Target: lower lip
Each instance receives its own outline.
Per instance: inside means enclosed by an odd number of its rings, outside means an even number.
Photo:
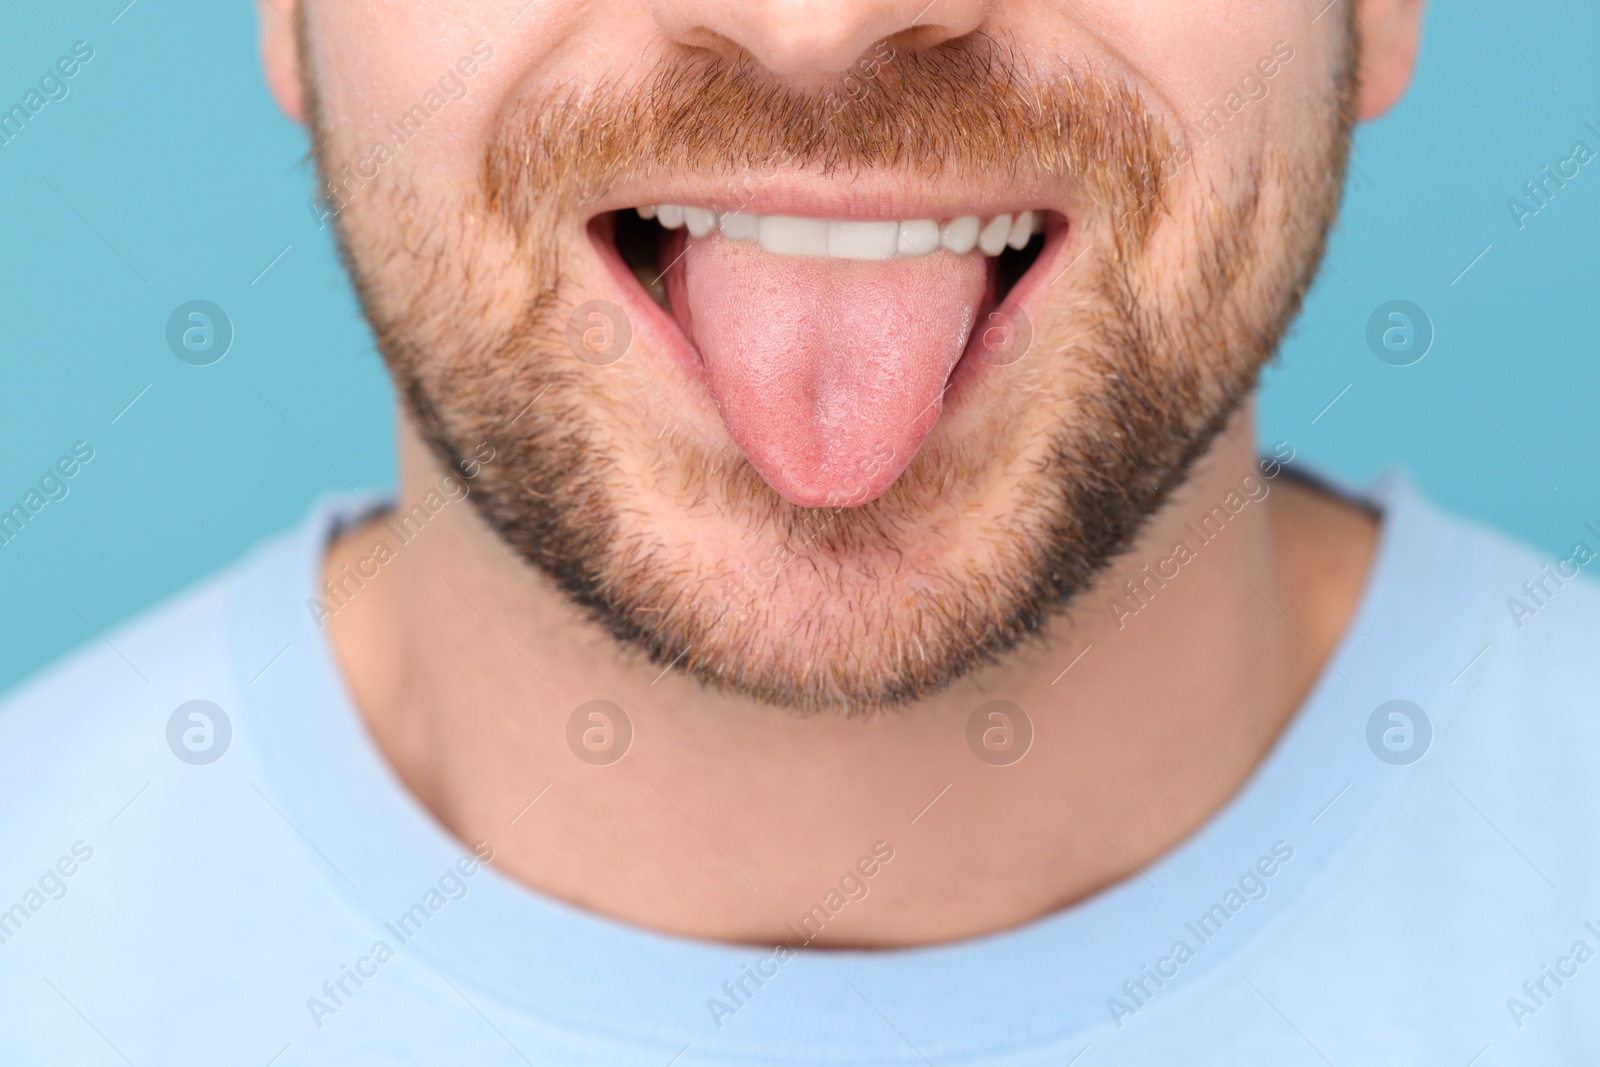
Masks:
[[[677,321],[651,298],[616,250],[612,212],[596,216],[587,227],[592,245],[611,275],[622,298],[620,302],[633,325],[636,346],[641,342],[649,349],[665,353],[687,378],[701,386],[703,396],[709,398],[709,388],[701,356],[684,334]],[[1001,307],[1016,310],[1033,322],[1036,300],[1053,276],[1061,270],[1061,263],[1073,243],[1074,226],[1053,213],[1046,228],[1044,246],[1033,264],[1008,293]],[[1004,365],[990,363],[981,354],[983,331],[989,326],[988,315],[997,309],[986,299],[964,353],[953,369],[947,383],[944,401],[947,408],[991,371],[1004,369]]]

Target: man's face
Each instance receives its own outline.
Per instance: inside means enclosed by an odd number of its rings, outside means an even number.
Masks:
[[[454,0],[305,0],[300,55],[324,189],[362,299],[414,423],[445,464],[495,449],[471,496],[492,528],[622,643],[716,686],[788,708],[870,710],[919,699],[1039,632],[1139,530],[1251,389],[1312,276],[1344,171],[1354,61],[1347,7],[1282,0],[858,3],[807,15],[808,4],[691,0]]]

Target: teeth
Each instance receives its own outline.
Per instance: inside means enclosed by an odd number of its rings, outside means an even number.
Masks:
[[[1026,246],[1034,230],[1034,212],[1030,210],[1019,213],[1016,217],[1011,228],[1007,241],[1008,246],[1016,250],[1020,250]]]
[[[721,215],[720,225],[722,236],[732,240],[752,240],[757,238],[759,233],[760,217],[753,214],[741,212],[728,212]]]
[[[1042,214],[1031,210],[989,217],[962,216],[941,222],[933,219],[893,221],[834,220],[786,216],[765,216],[736,211],[719,213],[703,207],[669,204],[641,206],[636,210],[641,218],[656,218],[665,229],[687,228],[691,237],[704,238],[717,230],[725,240],[757,241],[766,252],[789,255],[805,255],[869,261],[924,256],[942,250],[961,256],[978,250],[988,257],[998,256],[1005,247],[1023,249],[1034,233],[1043,230]]]
[[[959,255],[967,254],[974,248],[979,234],[980,220],[975,216],[963,216],[952,220],[943,227],[941,233],[941,248]]]
[[[978,240],[979,247],[986,256],[997,256],[1005,246],[1011,230],[1012,220],[1010,214],[995,217],[982,227]]]
[[[827,255],[837,258],[864,260],[885,260],[895,257],[898,246],[898,224],[894,222],[869,222],[833,221],[828,224],[828,236]]]
[[[828,255],[829,233],[830,225],[827,220],[781,216],[765,216],[760,218],[758,236],[761,247],[768,252],[778,254],[823,256]]]
[[[919,256],[926,255],[938,250],[940,246],[940,229],[937,221],[929,219],[907,220],[899,224],[898,243],[898,253],[903,256]]]
[[[697,238],[707,236],[717,225],[717,217],[715,213],[708,209],[697,207],[685,207],[683,211],[685,223],[691,235]]]

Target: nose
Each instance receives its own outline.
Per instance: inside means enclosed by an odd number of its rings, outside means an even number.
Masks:
[[[774,74],[782,76],[844,72],[880,41],[888,40],[901,49],[927,48],[974,31],[983,20],[985,0],[667,0],[651,0],[654,16],[665,35],[683,44],[708,48],[725,54],[741,50]]]

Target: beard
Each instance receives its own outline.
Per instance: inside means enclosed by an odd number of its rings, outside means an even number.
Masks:
[[[701,57],[664,60],[642,83],[526,96],[501,109],[474,188],[434,190],[412,176],[382,171],[340,208],[336,227],[345,261],[410,418],[441,464],[458,470],[488,441],[497,457],[477,473],[470,498],[488,527],[626,652],[726,693],[798,712],[874,713],[926,698],[1042,634],[1142,530],[1237,410],[1298,309],[1338,203],[1352,126],[1354,35],[1348,30],[1325,95],[1325,122],[1292,145],[1233,160],[1231,173],[1207,180],[1126,83],[1088,70],[1031,71],[990,38],[966,39],[892,59],[850,100],[780,86],[748,63]],[[663,365],[637,350],[606,368],[576,359],[566,337],[573,308],[613,291],[579,253],[592,207],[622,183],[712,173],[737,201],[741,192],[792,169],[848,178],[880,169],[952,182],[989,176],[1003,160],[1025,187],[1072,189],[1075,260],[1034,299],[1025,355],[987,375],[1004,394],[970,413],[963,433],[935,431],[889,490],[861,506],[799,508],[772,491],[719,427],[695,422],[657,386]],[[339,140],[319,100],[308,37],[300,35],[315,159],[328,187],[360,152]],[[607,241],[614,221],[605,215],[589,231]]]

